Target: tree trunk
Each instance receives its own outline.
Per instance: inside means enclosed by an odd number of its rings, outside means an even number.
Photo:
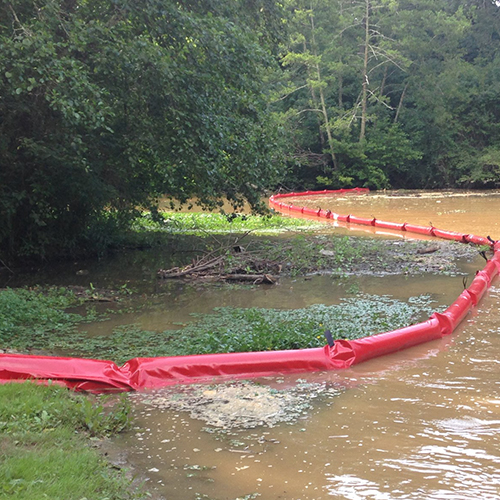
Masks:
[[[324,147],[326,141],[325,140],[324,133],[321,126],[321,119],[318,119],[318,129],[320,141],[322,148]],[[319,106],[318,101],[314,87],[310,87],[311,96],[313,103],[313,108],[319,109]],[[307,44],[305,40],[304,39],[303,46],[303,50],[305,54],[307,50]],[[310,76],[310,69],[308,66],[308,73]]]
[[[384,67],[384,73],[382,81],[380,88],[380,97],[383,97],[384,89],[385,91],[385,86],[387,78],[388,67],[386,64]]]
[[[397,123],[399,116],[401,110],[403,105],[403,102],[408,85],[408,83],[407,81],[404,88],[399,101],[395,117],[394,119],[394,123]]]
[[[364,51],[363,74],[362,91],[361,114],[361,122],[359,142],[364,140],[366,131],[367,111],[367,105],[368,87],[369,83],[368,78],[368,65],[369,53],[370,31],[370,0],[365,0],[365,38]]]
[[[324,123],[325,129],[327,135],[329,150],[334,168],[334,170],[338,170],[338,163],[333,145],[333,139],[331,131],[331,127],[329,122],[329,118],[323,88],[319,85],[319,92],[321,108],[321,112],[323,116]],[[312,43],[312,48],[314,56],[317,57],[317,51],[314,32],[315,32],[314,17],[311,13],[310,19],[311,23]],[[321,83],[321,75],[319,63],[317,62],[315,66],[316,71],[316,75],[318,83]]]

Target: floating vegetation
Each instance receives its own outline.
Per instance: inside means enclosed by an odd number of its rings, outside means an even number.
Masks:
[[[114,329],[110,335],[88,338],[85,333],[67,330],[45,331],[40,343],[34,335],[26,338],[27,346],[44,347],[49,351],[61,351],[75,356],[110,359],[120,364],[131,358],[226,352],[239,352],[295,349],[325,346],[324,330],[330,329],[335,339],[353,339],[391,330],[419,321],[432,314],[434,302],[429,296],[414,297],[405,302],[386,296],[360,295],[340,300],[340,304],[328,306],[321,304],[299,309],[289,310],[254,308],[237,308],[227,307],[214,309],[212,313],[191,315],[193,320],[181,328],[162,332],[146,331],[135,325],[123,325]]]

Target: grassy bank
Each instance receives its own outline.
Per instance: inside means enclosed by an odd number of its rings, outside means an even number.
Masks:
[[[138,218],[133,227],[136,232],[156,232],[194,234],[201,235],[205,233],[216,234],[232,233],[252,231],[258,234],[266,233],[267,234],[295,230],[310,230],[321,229],[325,227],[324,223],[306,219],[284,217],[273,213],[266,215],[259,215],[232,213],[228,214],[199,212],[165,212],[160,214],[158,219],[147,213]]]
[[[120,400],[109,406],[102,400],[92,401],[84,396],[71,393],[66,389],[54,386],[39,386],[29,383],[0,385],[0,498],[14,498],[18,500],[39,500],[47,498],[54,500],[72,500],[93,499],[122,500],[142,497],[138,492],[133,492],[129,481],[122,472],[111,468],[94,447],[89,446],[89,438],[102,438],[123,430],[129,424],[129,412],[126,400]]]
[[[325,228],[325,225],[319,222],[303,219],[292,219],[275,214],[263,215],[237,214],[228,214],[197,212],[163,212],[154,217],[149,213],[145,213],[136,219],[130,231],[123,233],[113,243],[113,248],[152,248],[160,246],[168,246],[186,248],[185,241],[189,245],[194,243],[196,247],[209,250],[225,241],[225,236],[236,240],[246,234],[251,234],[255,236],[304,233],[308,234]]]

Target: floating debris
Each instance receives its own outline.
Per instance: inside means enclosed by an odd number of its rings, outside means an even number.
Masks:
[[[171,387],[147,394],[137,394],[133,396],[136,401],[153,408],[188,412],[192,418],[206,422],[209,426],[226,430],[238,428],[272,427],[280,422],[294,422],[312,408],[312,401],[321,396],[328,397],[334,397],[340,394],[341,390],[325,383],[301,383],[291,388],[280,390],[248,381],[240,381],[213,385],[195,385]]]

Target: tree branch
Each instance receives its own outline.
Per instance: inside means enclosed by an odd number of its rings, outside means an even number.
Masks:
[[[12,4],[9,3],[9,8],[15,20],[19,25],[22,31],[28,36],[33,36],[33,33],[28,29],[23,26],[18,17],[13,7],[12,8]]]

